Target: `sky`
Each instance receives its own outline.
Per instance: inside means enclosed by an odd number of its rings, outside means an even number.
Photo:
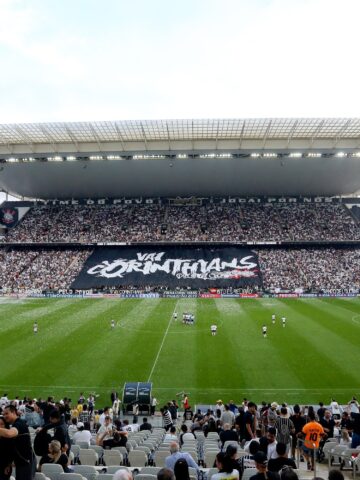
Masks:
[[[359,80],[360,74],[358,26],[360,17],[360,0],[60,0],[0,0],[0,123],[145,119],[285,117],[358,117],[360,110]]]

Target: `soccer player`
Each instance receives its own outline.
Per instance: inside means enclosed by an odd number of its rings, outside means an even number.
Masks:
[[[273,313],[271,319],[272,317],[272,324],[275,324],[276,315],[274,314]]]
[[[111,320],[111,329],[114,329],[115,327],[115,320]]]
[[[176,322],[177,320],[178,315],[176,311],[173,313],[173,318]]]
[[[33,330],[34,334],[37,334],[38,332],[38,325],[36,321],[35,321],[33,325]]]
[[[286,323],[286,318],[284,315],[282,318],[282,326],[285,327]]]
[[[262,329],[263,337],[266,338],[267,338],[267,326],[265,325],[263,325]]]
[[[211,332],[212,336],[215,336],[217,332],[217,325],[213,324],[215,325],[211,325]]]

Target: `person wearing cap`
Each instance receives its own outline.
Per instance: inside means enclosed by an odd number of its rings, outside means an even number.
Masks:
[[[275,427],[275,425],[278,415],[277,413],[278,405],[276,402],[272,402],[269,410],[268,411],[267,419],[268,423],[268,427]]]
[[[91,437],[92,439],[91,433],[89,430],[85,430],[85,426],[83,422],[78,422],[77,425],[77,429],[78,431],[74,434],[73,439],[73,443],[75,444],[79,444],[79,442],[83,442],[88,444],[90,447]]]
[[[273,472],[268,470],[268,462],[267,457],[265,453],[261,451],[258,451],[254,456],[254,460],[256,468],[258,471],[258,473],[251,477],[250,476],[250,480],[279,480],[280,478],[279,474],[277,472]]]

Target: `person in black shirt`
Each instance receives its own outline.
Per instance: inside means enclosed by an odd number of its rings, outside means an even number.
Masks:
[[[54,435],[53,440],[58,440],[61,445],[62,451],[68,455],[70,451],[71,443],[68,432],[68,428],[60,414],[59,410],[53,410],[50,414],[50,423],[42,428],[46,430],[54,429]]]
[[[248,405],[248,409],[245,413],[243,418],[243,422],[241,436],[241,440],[245,439],[247,441],[251,440],[255,438],[256,438],[256,410],[257,408],[255,403],[253,402],[249,402]]]
[[[294,460],[287,458],[286,451],[286,444],[279,442],[276,446],[276,453],[278,454],[278,458],[270,459],[268,463],[268,469],[271,471],[278,472],[285,466],[289,466],[295,469],[296,469],[296,465],[294,461]]]
[[[11,450],[11,439],[1,437],[0,440],[0,480],[7,480],[10,478],[11,474],[12,455]],[[0,428],[7,428],[4,417],[0,416]]]
[[[277,472],[269,471],[267,467],[267,457],[265,453],[261,451],[259,451],[254,455],[254,459],[257,471],[259,472],[250,478],[250,480],[279,480],[279,475]]]
[[[16,407],[12,405],[10,405],[4,408],[4,417],[6,424],[10,426],[10,428],[0,428],[0,438],[6,438],[11,439],[11,455],[15,464],[16,470],[16,480],[31,480],[35,474],[36,464],[31,444],[29,429],[25,421],[18,418]]]
[[[357,448],[360,444],[360,413],[353,413],[355,412],[351,413],[352,427],[352,431],[353,431],[352,435],[352,439],[351,448]]]
[[[143,423],[140,426],[140,431],[147,430],[152,431],[152,425],[146,420],[148,419],[144,417],[143,419]]]
[[[292,434],[291,450],[291,454],[292,458],[295,458],[295,453],[297,445],[298,434],[302,432],[302,430],[306,423],[306,419],[305,418],[301,413],[300,407],[297,403],[295,406],[294,404],[293,410],[294,414],[290,416],[290,418],[293,423],[295,430]]]
[[[327,436],[327,438],[333,438],[334,434],[334,432],[335,422],[333,418],[331,418],[331,414],[330,410],[326,410],[325,413],[324,417],[320,419],[319,423],[321,424]]]

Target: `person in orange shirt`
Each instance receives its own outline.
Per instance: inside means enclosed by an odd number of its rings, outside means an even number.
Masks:
[[[307,461],[308,470],[314,470],[315,452],[319,447],[320,441],[325,434],[323,427],[315,419],[315,413],[310,410],[308,417],[310,421],[303,427],[302,432],[302,437],[305,436],[303,446],[302,448],[304,456]]]

